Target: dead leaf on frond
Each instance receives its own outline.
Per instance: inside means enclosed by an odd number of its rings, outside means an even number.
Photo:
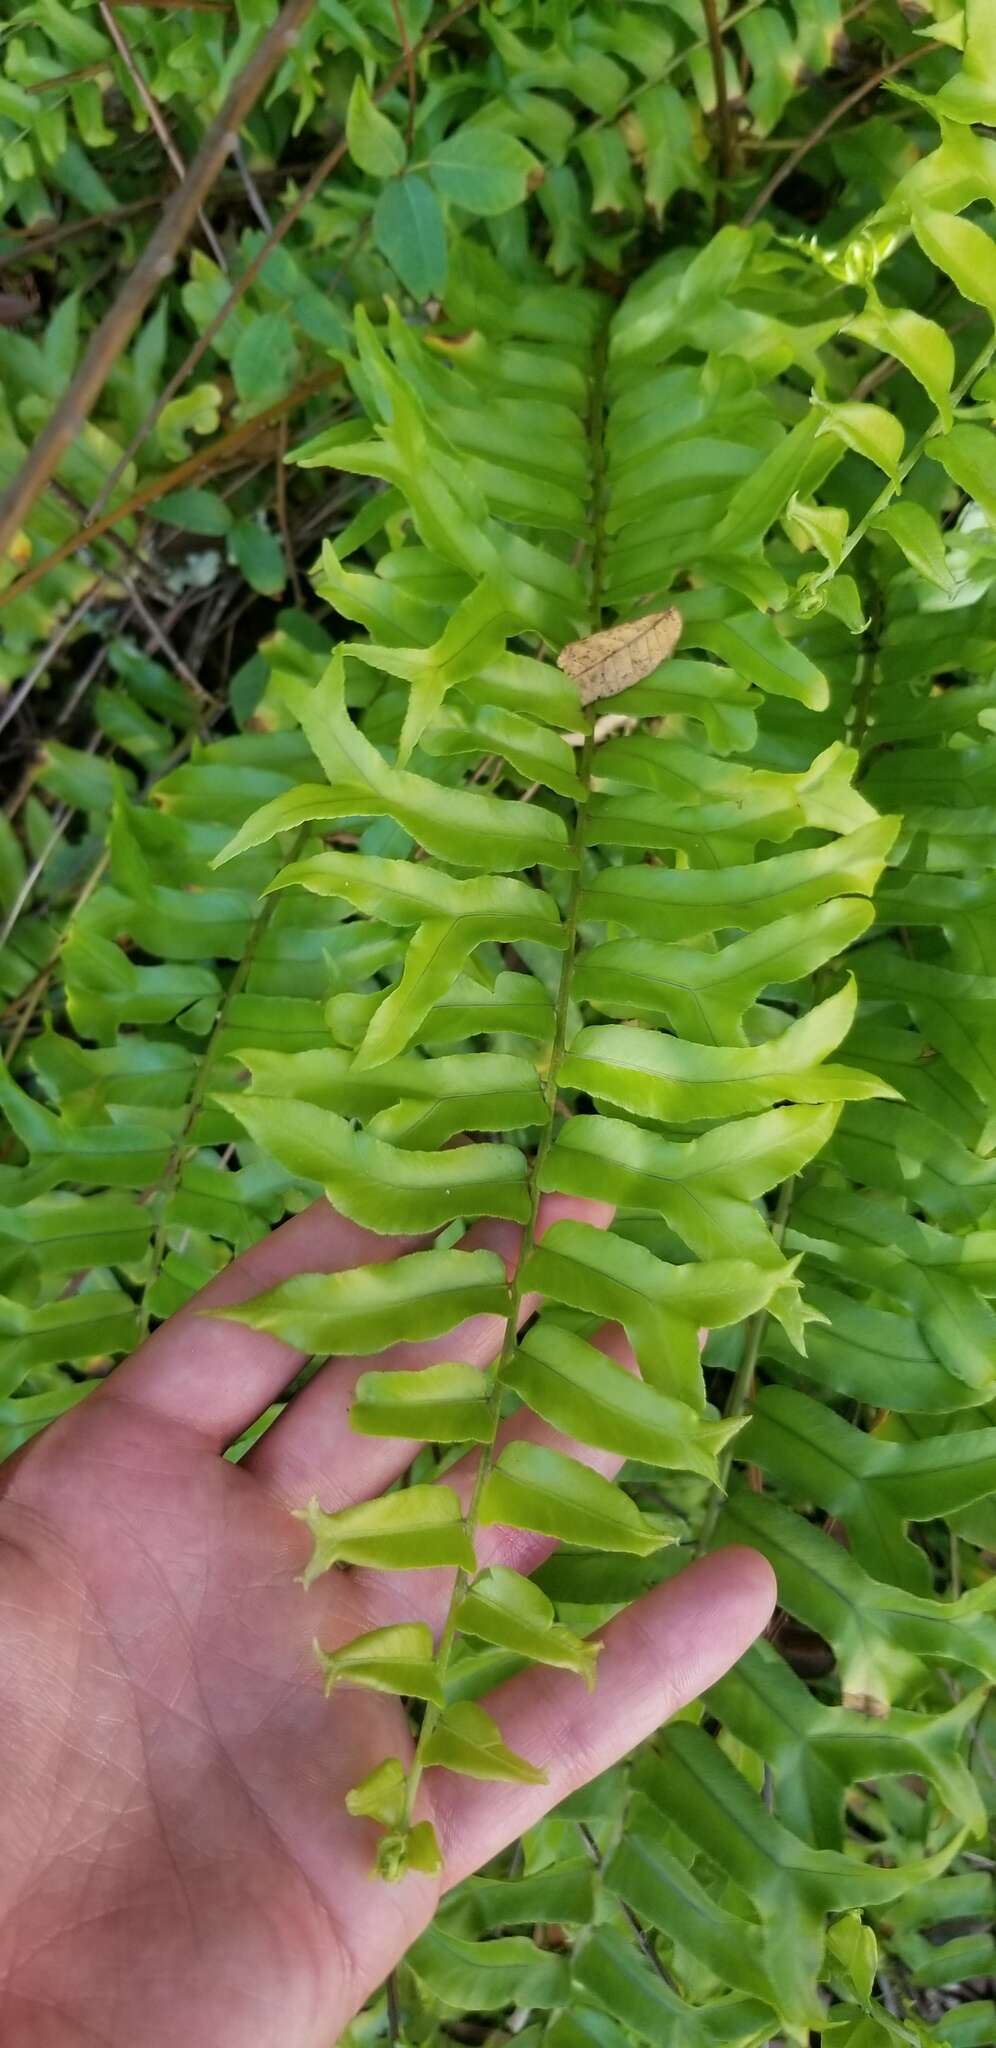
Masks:
[[[602,698],[615,695],[647,677],[673,653],[682,629],[681,615],[674,607],[596,632],[566,645],[557,658],[558,668],[578,681],[581,704],[586,706]]]

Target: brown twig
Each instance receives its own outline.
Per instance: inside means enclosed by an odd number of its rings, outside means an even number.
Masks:
[[[280,245],[307,206],[315,198],[346,153],[347,143],[344,134],[313,170],[301,190],[256,253],[145,416],[91,508],[92,518],[101,510],[123,470],[155,426],[163,410],[183,386],[244,294],[256,279],[274,248]],[[478,4],[478,0],[461,0],[411,48],[413,57],[440,38],[456,21]],[[403,58],[387,75],[373,95],[375,104],[385,97],[407,73],[407,64]],[[6,538],[0,525],[0,551]]]
[[[945,47],[941,42],[924,43],[881,67],[835,105],[774,171],[744,213],[741,224],[745,228],[752,226],[771,199],[804,159],[852,108],[875,91],[886,80],[912,63]]]
[[[171,167],[181,186],[187,177],[187,166],[174,140],[160,108],[139,67],[130,45],[107,0],[98,0],[101,17]],[[198,207],[197,217],[214,259],[227,276],[227,265],[223,249],[203,209]]]
[[[392,10],[406,67],[408,95],[408,107],[406,127],[406,145],[409,153],[413,147],[417,102],[417,80],[414,56],[399,0],[391,0]]]
[[[157,579],[155,567],[138,549],[117,532],[110,536],[110,543],[121,556],[138,573],[144,576],[151,587],[155,588]],[[53,481],[50,487],[52,494],[78,520],[85,520],[85,504],[77,495],[60,481]]]
[[[92,408],[116,362],[131,337],[156,287],[171,273],[178,250],[196,218],[200,205],[231,149],[232,140],[298,34],[314,0],[286,0],[279,15],[234,82],[219,113],[210,126],[184,180],[167,205],[161,219],[111,307],[94,332],[79,369],[19,473],[0,502],[0,560],[7,555],[11,543],[66,452],[84,428]]]
[[[92,519],[22,574],[16,581],[0,592],[0,610],[26,591],[51,570],[98,539],[123,520],[181,486],[203,470],[222,468],[241,458],[242,447],[340,376],[338,369],[323,371],[304,381],[288,395],[200,449],[171,470],[141,485],[129,498],[96,519]]]
[[[735,161],[735,138],[726,82],[724,45],[715,0],[702,0],[715,90],[719,153],[720,189],[717,196],[716,213],[716,224],[720,226],[725,215],[727,196],[723,188],[731,176]]]

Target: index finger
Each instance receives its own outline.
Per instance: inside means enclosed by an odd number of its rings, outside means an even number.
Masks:
[[[191,1428],[219,1451],[244,1430],[281,1391],[305,1355],[275,1336],[205,1316],[204,1310],[239,1304],[302,1271],[333,1273],[362,1264],[386,1262],[428,1244],[428,1238],[378,1235],[344,1218],[323,1197],[238,1257],[139,1347],[113,1374],[96,1398],[124,1398]]]

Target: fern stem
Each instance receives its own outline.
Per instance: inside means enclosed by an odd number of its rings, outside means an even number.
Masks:
[[[724,1410],[725,1419],[739,1418],[743,1413],[751,1397],[757,1364],[769,1317],[769,1309],[765,1307],[756,1312],[748,1323],[742,1359],[733,1380]],[[695,1557],[701,1556],[709,1545],[721,1512],[734,1453],[732,1444],[725,1447],[718,1460],[718,1478],[709,1496],[695,1551]],[[786,1232],[795,1188],[794,1175],[781,1184],[772,1225],[772,1235],[777,1245],[781,1246]]]
[[[577,799],[572,844],[575,862],[564,919],[566,940],[555,1006],[553,1038],[543,1092],[546,1114],[530,1170],[530,1201],[515,1274],[512,1280],[502,1348],[492,1371],[489,1394],[492,1428],[491,1441],[482,1446],[465,1522],[472,1544],[476,1535],[481,1496],[494,1461],[503,1378],[516,1348],[526,1264],[535,1243],[540,1202],[542,1170],[553,1140],[559,1090],[559,1074],[566,1043],[583,881],[584,827],[594,756],[595,710],[584,710],[585,739],[577,770],[583,794]],[[602,620],[605,479],[603,440],[604,390],[608,334],[607,317],[596,343],[592,374],[589,431],[591,451],[590,631],[597,630]],[[459,1608],[473,1575],[462,1569],[457,1572],[436,1654],[436,1666],[441,1682],[445,1682],[457,1632]],[[429,1742],[442,1712],[430,1702],[424,1714],[407,1783],[404,1823],[410,1826]]]

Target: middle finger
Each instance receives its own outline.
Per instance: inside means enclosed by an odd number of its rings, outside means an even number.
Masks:
[[[315,1377],[243,1460],[243,1467],[293,1510],[304,1506],[315,1496],[328,1513],[376,1495],[407,1470],[420,1445],[408,1439],[366,1437],[349,1428],[349,1411],[358,1377],[366,1370],[414,1370],[449,1359],[485,1369],[498,1355],[505,1337],[505,1318],[490,1314],[473,1317],[442,1338],[419,1343],[400,1343],[374,1357],[337,1359]],[[599,1227],[607,1227],[614,1212],[609,1205],[554,1195],[541,1200],[536,1239],[562,1217],[580,1218]],[[488,1248],[500,1252],[511,1279],[518,1260],[522,1234],[516,1226],[499,1222],[477,1224],[463,1241],[462,1249]],[[519,1303],[519,1328],[536,1310],[539,1298],[525,1295]]]

